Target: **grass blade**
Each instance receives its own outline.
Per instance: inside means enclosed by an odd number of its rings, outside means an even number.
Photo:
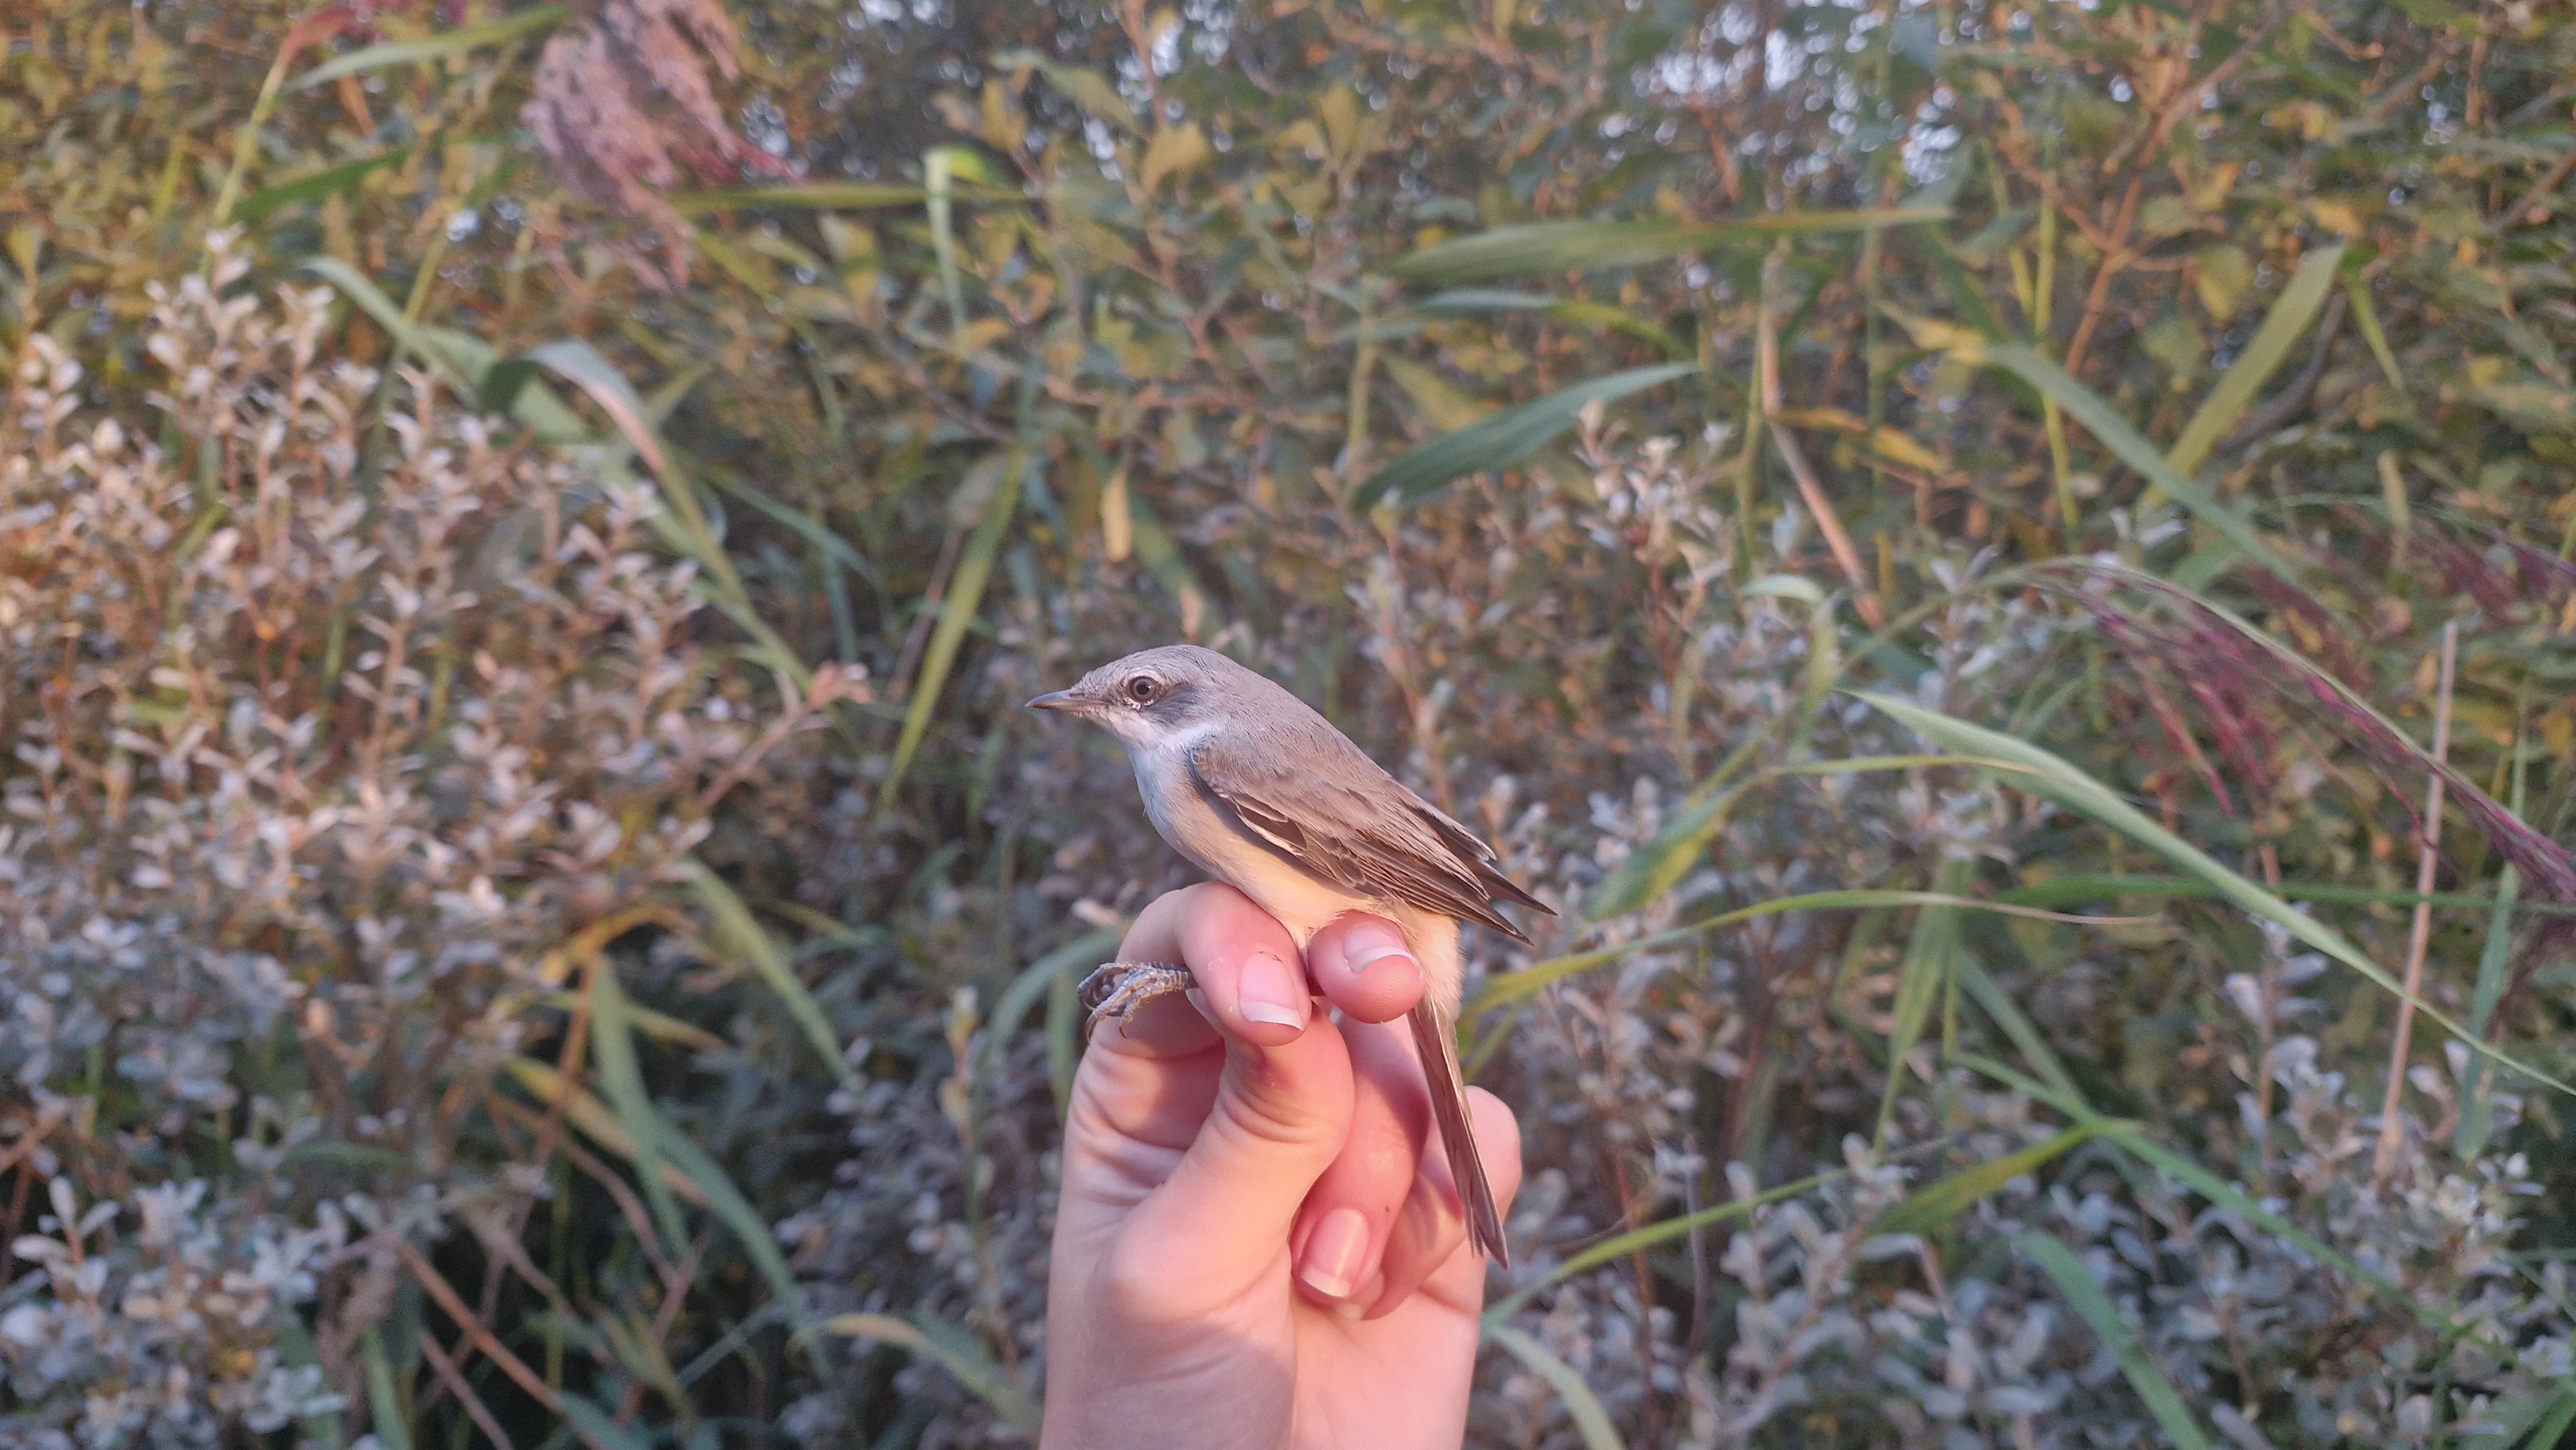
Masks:
[[[1693,1213],[1674,1216],[1601,1241],[1568,1257],[1539,1282],[1526,1285],[1484,1310],[1483,1319],[1488,1327],[1506,1322],[1523,1304],[1547,1287],[1702,1228],[1744,1217],[1769,1204],[1793,1198],[1849,1176],[1849,1169],[1836,1169]]]
[[[1566,270],[1603,271],[1645,265],[1721,248],[1759,245],[1779,236],[1844,231],[1946,220],[1947,208],[1892,208],[1872,210],[1780,213],[1736,221],[1696,225],[1667,221],[1604,222],[1568,221],[1506,226],[1436,244],[1401,259],[1388,268],[1388,274],[1403,281],[1452,284]]]
[[[536,346],[525,354],[526,359],[548,369],[585,392],[604,411],[647,468],[658,477],[668,472],[668,465],[648,407],[622,372],[584,339],[564,338]]]
[[[1911,1234],[1927,1236],[1942,1233],[1959,1213],[2013,1181],[2117,1126],[2109,1120],[2100,1120],[2072,1127],[2046,1142],[1972,1166],[1935,1183],[1890,1208],[1870,1228],[1871,1234]]]
[[[1586,920],[1598,921],[1641,909],[1674,888],[1700,860],[1708,845],[1724,828],[1734,803],[1753,782],[1745,782],[1677,813],[1650,842],[1631,853],[1603,880],[1585,910]]]
[[[1994,900],[2021,905],[2060,907],[2114,897],[2201,899],[2218,897],[2222,893],[2206,882],[2178,876],[2107,873],[2073,873],[1999,893]],[[2492,898],[2457,892],[2435,892],[2429,898],[2410,891],[2291,881],[2278,888],[2276,894],[2288,900],[2343,905],[2409,907],[2427,899],[2436,909],[2491,910],[2496,904]],[[2512,909],[2518,915],[2576,915],[2576,904],[2515,899]]]
[[[480,47],[499,44],[549,27],[573,13],[569,5],[556,4],[534,7],[485,24],[462,27],[417,40],[377,44],[335,57],[292,81],[289,90],[305,90],[361,72],[460,56]]]
[[[788,186],[727,188],[673,194],[669,199],[675,211],[686,217],[722,210],[768,207],[830,211],[918,206],[929,196],[925,187],[897,184],[857,183],[814,183]]]
[[[708,482],[726,494],[745,503],[795,533],[835,561],[871,583],[881,582],[876,566],[845,539],[814,518],[797,511],[725,470],[708,470],[704,476]]]
[[[1980,350],[1984,360],[2011,372],[2061,408],[2115,456],[2213,528],[2249,558],[2296,588],[2297,574],[2259,536],[2240,514],[2186,477],[2097,394],[2068,375],[2051,360],[2019,344],[1985,343]]]
[[[562,1099],[565,1118],[594,1142],[631,1164],[637,1160],[635,1141],[615,1112],[579,1083],[567,1083],[555,1066],[524,1056],[514,1056],[504,1061],[503,1068],[535,1097],[549,1104]],[[662,1165],[661,1179],[675,1192],[693,1204],[704,1207],[704,1200],[697,1187],[666,1163]]]
[[[1040,998],[1049,993],[1055,980],[1068,977],[1078,967],[1101,964],[1116,948],[1123,933],[1106,928],[1085,934],[1049,952],[1021,971],[1001,994],[987,1022],[987,1058],[999,1052],[1001,1043],[1016,1030]]]
[[[1008,1423],[1033,1432],[1040,1422],[1037,1404],[983,1350],[965,1329],[925,1313],[908,1320],[884,1314],[846,1313],[825,1320],[820,1327],[828,1333],[871,1338],[932,1359]]]
[[[1991,1079],[2048,1105],[2081,1123],[2105,1123],[2102,1136],[2108,1144],[2154,1168],[2223,1209],[2240,1216],[2289,1243],[2352,1280],[2376,1290],[2437,1328],[2448,1325],[2448,1317],[2424,1304],[2402,1286],[2375,1275],[2187,1157],[2148,1137],[2137,1123],[2102,1119],[2076,1095],[2059,1093],[1993,1061],[1974,1054],[1962,1054],[1961,1063]]]
[[[878,797],[879,816],[891,809],[906,770],[924,738],[941,689],[978,610],[982,594],[1019,499],[1026,452],[1015,447],[972,538],[954,570],[908,704],[905,722]]]
[[[646,1450],[652,1442],[645,1434],[619,1423],[606,1409],[584,1396],[566,1390],[559,1395],[565,1419],[571,1428],[587,1441],[606,1450]]]
[[[381,1450],[413,1450],[409,1427],[402,1415],[402,1403],[397,1391],[390,1362],[377,1329],[370,1329],[361,1337],[369,1405],[375,1438]]]
[[[2576,1381],[2561,1386],[2554,1397],[2549,1408],[2528,1439],[2523,1442],[2523,1450],[2558,1450],[2567,1431],[2576,1426]]]
[[[733,1234],[801,1334],[805,1333],[802,1295],[778,1247],[773,1230],[725,1173],[696,1143],[653,1114],[661,1148],[674,1168],[703,1194],[710,1212]]]
[[[2015,1244],[2053,1280],[2061,1296],[2112,1353],[2137,1394],[2178,1450],[2209,1450],[2209,1441],[2190,1415],[2178,1391],[2123,1323],[2114,1305],[2093,1280],[2070,1249],[2056,1239],[2035,1233],[2017,1236]]]
[[[1503,1324],[1487,1325],[1484,1336],[1505,1349],[1548,1384],[1562,1401],[1587,1450],[1624,1450],[1624,1444],[1602,1404],[1576,1370],[1527,1334]]]
[[[2499,872],[2496,893],[2476,979],[2468,1025],[2472,1033],[2483,1038],[2489,1030],[2512,974],[2512,917],[2520,886],[2520,869],[2509,861]],[[2484,1059],[2472,1059],[2461,1095],[2462,1107],[2454,1141],[2456,1154],[2464,1164],[2482,1155],[2493,1129],[2490,1077]],[[2518,689],[2515,704],[2514,752],[2511,765],[2510,809],[2518,822],[2526,818],[2526,781],[2522,745],[2527,724],[2528,694]]]
[[[1138,120],[1115,85],[1099,73],[1055,59],[1041,50],[1017,48],[996,52],[990,62],[998,70],[1018,71],[1034,70],[1042,74],[1051,85],[1082,108],[1085,113],[1112,124],[1131,135],[1143,135]]]
[[[1591,402],[1609,403],[1698,371],[1696,363],[1669,363],[1624,371],[1588,380],[1550,396],[1495,415],[1409,451],[1361,485],[1352,496],[1351,508],[1363,512],[1389,497],[1401,505],[1419,502],[1461,475],[1508,467],[1525,459],[1573,425],[1577,414]]]
[[[1887,1075],[1873,1141],[1882,1148],[1886,1143],[1908,1058],[1919,1041],[1934,1001],[1949,981],[1959,946],[1959,923],[1956,910],[1937,907],[1924,910],[1917,918],[1902,962],[1887,1052]],[[1936,878],[1944,898],[1955,900],[1973,877],[1969,862],[1944,859]]]
[[[1766,915],[1805,910],[1919,906],[1988,911],[2071,924],[2094,925],[2116,924],[2121,919],[2076,917],[1993,901],[1925,891],[1863,889],[1816,892],[1759,902],[1683,926],[1624,943],[1549,959],[1520,970],[1489,977],[1461,1011],[1463,1018],[1530,997],[1547,986],[1638,952],[1681,942],[1708,931]]]
[[[2081,1102],[2083,1097],[2072,1077],[2038,1029],[1970,953],[1961,952],[1956,967],[1958,979],[1972,1001],[2002,1030],[2039,1077],[2068,1098]]]
[[[658,1224],[670,1245],[684,1245],[689,1242],[671,1190],[663,1176],[663,1130],[644,1083],[633,1040],[633,1028],[626,997],[613,966],[604,954],[593,954],[589,963],[593,1053],[601,1086],[627,1140],[637,1172]]]
[[[2371,297],[2368,281],[2357,274],[2346,278],[2346,289],[2352,316],[2400,400],[2411,405],[2411,396],[2401,368],[2385,333]]]
[[[2180,475],[2192,476],[2289,353],[2292,346],[2313,321],[2331,289],[2347,247],[2338,243],[2309,252],[2253,337],[2212,390],[2166,456],[2167,464]]]
[[[663,1178],[666,1167],[695,1187],[695,1195],[734,1236],[793,1321],[803,1324],[801,1295],[767,1224],[712,1157],[660,1117],[645,1086],[634,1050],[630,1006],[611,963],[602,955],[591,962],[593,1048],[602,1084],[633,1150],[633,1160],[662,1231],[674,1245],[688,1242],[672,1186]]]
[[[2467,1030],[2482,1041],[2511,974],[2512,918],[2519,887],[2519,870],[2509,862],[2500,871],[2495,899],[2481,954]],[[2482,1058],[2470,1060],[2454,1143],[2456,1156],[2465,1164],[2482,1155],[2492,1131],[2493,1121],[2488,1065]]]
[[[2046,750],[1894,697],[1869,692],[1854,695],[1948,749],[2000,758],[2028,768],[2014,783],[2147,846],[2177,866],[2217,888],[2218,893],[2250,913],[2279,924],[2304,943],[2345,964],[2454,1035],[2478,1053],[2564,1093],[2576,1095],[2576,1088],[2471,1036],[2455,1018],[2415,996],[2339,933],[2294,908],[2149,819],[2106,787]]]
[[[341,260],[325,256],[306,259],[298,268],[329,283],[369,316],[399,347],[430,365],[464,400],[480,401],[495,369],[506,367],[493,346],[469,334],[415,323],[372,280]],[[551,388],[528,381],[513,390],[508,409],[543,442],[579,446],[601,442]]]
[[[690,862],[689,886],[712,918],[716,941],[730,947],[738,959],[749,964],[794,1020],[816,1052],[837,1077],[842,1088],[856,1094],[860,1086],[827,1016],[767,933],[731,886],[702,864]]]
[[[232,211],[233,219],[255,226],[276,209],[295,202],[321,199],[348,188],[375,171],[409,158],[413,148],[403,147],[273,184],[243,198]]]

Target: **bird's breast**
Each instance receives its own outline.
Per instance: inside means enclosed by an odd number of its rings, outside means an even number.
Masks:
[[[1376,909],[1382,904],[1354,895],[1311,874],[1247,831],[1227,809],[1209,801],[1199,788],[1184,759],[1158,752],[1138,755],[1134,764],[1149,820],[1167,843],[1207,874],[1242,891],[1287,928],[1301,949],[1314,932],[1350,911]]]

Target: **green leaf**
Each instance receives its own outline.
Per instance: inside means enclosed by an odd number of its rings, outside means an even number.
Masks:
[[[1782,213],[1704,225],[1661,220],[1625,222],[1567,221],[1511,225],[1435,244],[1394,262],[1387,274],[1404,281],[1452,284],[1563,270],[1603,271],[1639,266],[1724,248],[1759,245],[1779,236],[1844,231],[1946,220],[1947,208],[1895,208],[1852,211]]]
[[[572,14],[570,5],[543,5],[484,24],[457,28],[418,40],[386,43],[363,48],[331,59],[296,79],[288,89],[301,91],[356,73],[460,56],[483,46],[495,45],[551,26]]]
[[[1040,1420],[1037,1404],[989,1356],[964,1328],[924,1312],[906,1320],[883,1314],[845,1313],[825,1320],[820,1328],[830,1333],[875,1339],[932,1359],[1009,1424],[1034,1432]]]
[[[2166,460],[2175,473],[2192,476],[2287,356],[2294,343],[2315,318],[2333,284],[2347,247],[2336,243],[2309,252],[2256,333],[2210,393],[2168,453]]]
[[[1958,1213],[1997,1191],[2016,1178],[2028,1174],[2115,1126],[2107,1120],[2074,1126],[2046,1142],[1968,1168],[1935,1183],[1888,1209],[1870,1228],[1870,1233],[1933,1235],[1943,1232]]]
[[[370,173],[407,159],[414,148],[406,147],[342,164],[268,186],[242,199],[233,210],[233,219],[255,226],[277,208],[296,202],[318,200],[351,187]]]
[[[2342,962],[2459,1038],[2475,1052],[2562,1092],[2576,1095],[2576,1089],[2522,1060],[2474,1039],[2450,1014],[2414,995],[2341,935],[2241,876],[2143,815],[2115,793],[2055,755],[2033,745],[1890,696],[1856,691],[1853,695],[1949,749],[2002,759],[2026,769],[2013,783],[2131,838],[2217,889],[2219,894],[2252,914],[2277,923],[2308,945]]]
[[[784,1007],[845,1091],[856,1093],[861,1087],[823,1010],[788,963],[773,940],[730,885],[704,865],[693,860],[687,863],[689,885],[712,919],[716,942],[730,947],[739,960],[749,964]]]
[[[2053,401],[2115,455],[2283,581],[2299,587],[2293,569],[2267,546],[2242,516],[2174,469],[2160,452],[2124,420],[2100,396],[2065,373],[2056,364],[2025,345],[1987,342],[1970,346],[1969,352],[2010,372]]]
[[[1587,1450],[1624,1450],[1624,1444],[1604,1407],[1576,1370],[1524,1332],[1506,1325],[1495,1324],[1486,1326],[1483,1335],[1505,1349],[1546,1382],[1561,1400]]]
[[[912,690],[904,725],[877,798],[880,813],[891,808],[904,775],[928,729],[938,696],[976,613],[994,561],[1017,507],[1026,460],[1025,450],[1015,447],[1006,462],[1000,483],[986,503],[984,513],[954,571],[941,604],[941,611]]]
[[[1523,460],[1570,427],[1581,410],[1594,401],[1611,402],[1696,372],[1696,363],[1671,363],[1628,370],[1586,381],[1548,397],[1506,411],[1411,450],[1360,486],[1352,498],[1352,508],[1363,512],[1385,498],[1404,505],[1419,502],[1459,476],[1508,467]]]
[[[2094,1282],[2072,1251],[2054,1237],[2025,1233],[2014,1240],[2018,1248],[2047,1274],[2067,1303],[2111,1351],[2136,1393],[2178,1450],[2208,1450],[2209,1441],[2191,1417],[2178,1391],[2130,1332],[2110,1300]]]

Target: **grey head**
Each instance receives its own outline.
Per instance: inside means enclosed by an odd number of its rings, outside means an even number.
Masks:
[[[1235,720],[1312,716],[1310,708],[1276,683],[1215,651],[1192,645],[1171,645],[1142,650],[1092,669],[1071,687],[1029,700],[1028,707],[1074,714],[1110,730],[1132,753],[1184,741]]]

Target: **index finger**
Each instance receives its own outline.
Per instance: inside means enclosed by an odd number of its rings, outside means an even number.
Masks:
[[[1186,1001],[1166,996],[1147,1003],[1125,1021],[1103,1020],[1092,1045],[1134,1056],[1165,1057],[1199,1052],[1217,1043],[1219,1031],[1253,1044],[1276,1047],[1297,1040],[1311,1019],[1311,991],[1297,948],[1285,928],[1242,893],[1222,883],[1202,883],[1160,897],[1141,912],[1119,947],[1121,962],[1156,962],[1187,967],[1195,983]]]

